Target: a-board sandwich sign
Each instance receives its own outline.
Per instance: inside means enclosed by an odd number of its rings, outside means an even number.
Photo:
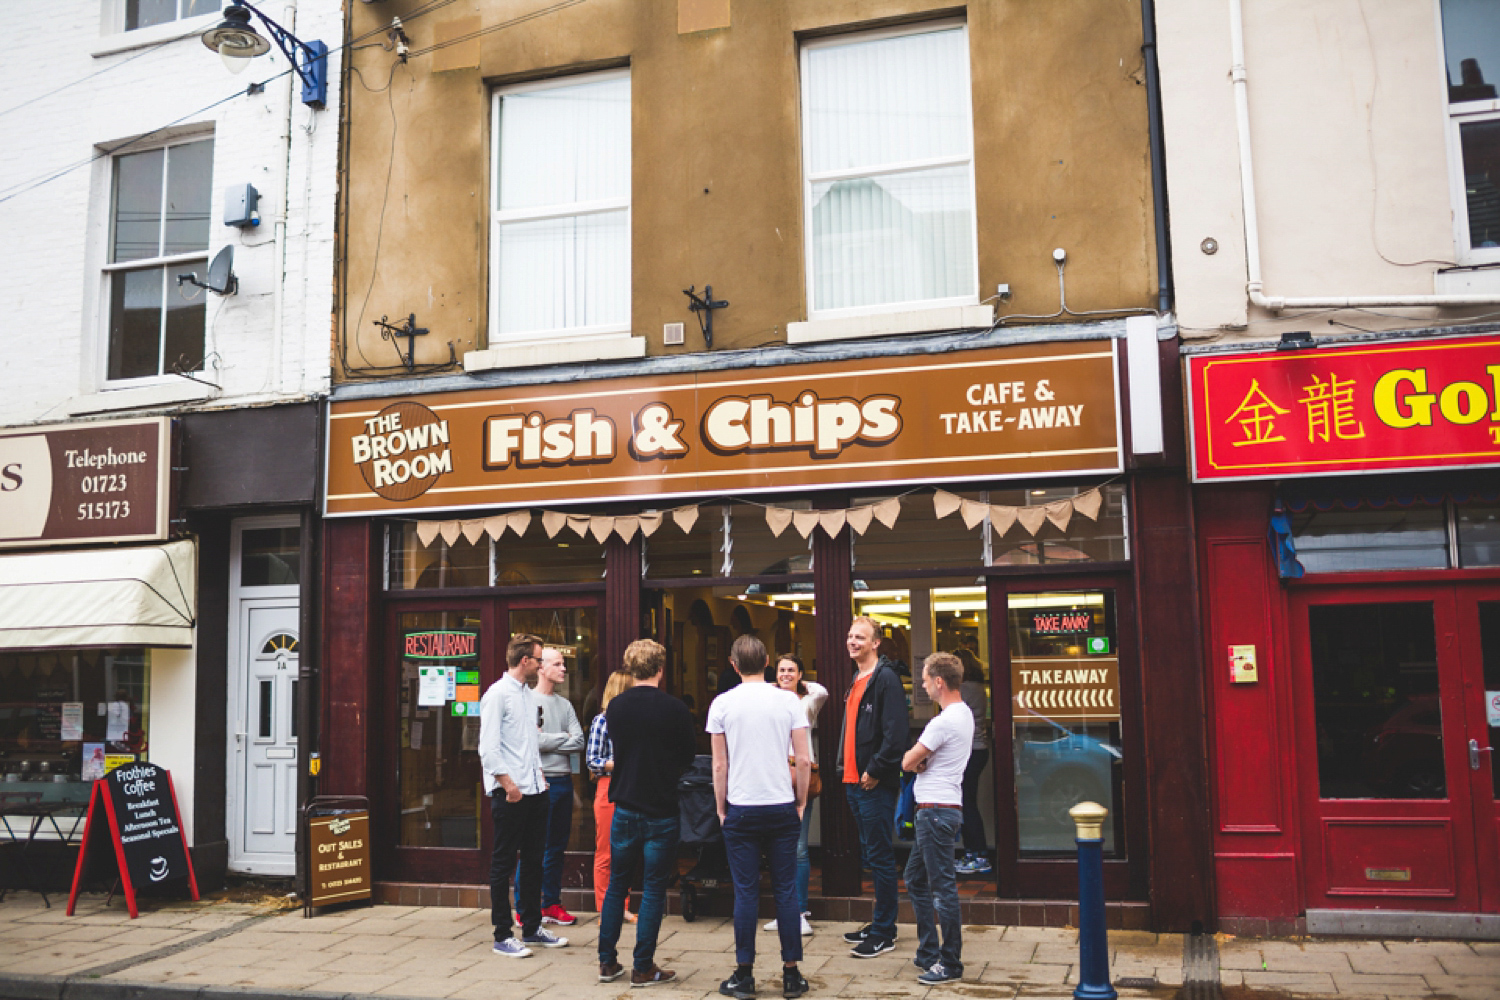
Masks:
[[[193,900],[200,898],[169,771],[154,764],[136,761],[119,767],[94,783],[67,911],[72,916],[84,880],[114,871],[118,876],[131,918],[138,916],[137,894],[141,889],[187,892]]]
[[[307,842],[309,873],[307,906],[320,907],[354,900],[371,898],[372,888],[367,811],[309,817]]]

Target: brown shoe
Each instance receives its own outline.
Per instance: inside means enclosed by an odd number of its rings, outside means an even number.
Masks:
[[[676,971],[662,969],[653,964],[650,970],[643,972],[632,970],[631,975],[631,984],[632,988],[668,983],[676,979]]]
[[[622,976],[625,970],[621,964],[617,962],[606,963],[602,962],[599,965],[599,982],[606,983],[615,981]]]

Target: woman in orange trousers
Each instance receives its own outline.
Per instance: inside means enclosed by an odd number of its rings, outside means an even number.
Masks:
[[[613,748],[608,733],[605,711],[611,700],[634,683],[633,676],[622,671],[616,671],[609,676],[604,689],[599,713],[592,722],[586,750],[587,766],[596,779],[594,810],[596,833],[596,845],[593,870],[593,882],[597,913],[601,911],[611,872],[611,850],[610,833],[615,807],[608,794],[613,766]],[[627,910],[624,917],[627,922],[634,923],[637,917]]]

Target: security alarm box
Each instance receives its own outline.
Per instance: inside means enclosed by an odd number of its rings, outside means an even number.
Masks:
[[[1235,684],[1254,683],[1258,681],[1257,668],[1256,647],[1252,645],[1230,645],[1229,650],[1230,672],[1230,682]]]
[[[244,228],[259,225],[259,218],[256,212],[258,201],[258,192],[250,183],[233,185],[225,189],[224,198],[224,225],[233,227]]]

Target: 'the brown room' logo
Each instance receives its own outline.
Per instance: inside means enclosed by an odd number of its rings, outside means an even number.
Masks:
[[[383,498],[399,502],[417,498],[431,488],[442,474],[453,470],[448,423],[426,407],[414,402],[404,401],[390,405],[374,416],[364,420],[364,433],[354,435],[351,441],[352,457],[367,485]]]

